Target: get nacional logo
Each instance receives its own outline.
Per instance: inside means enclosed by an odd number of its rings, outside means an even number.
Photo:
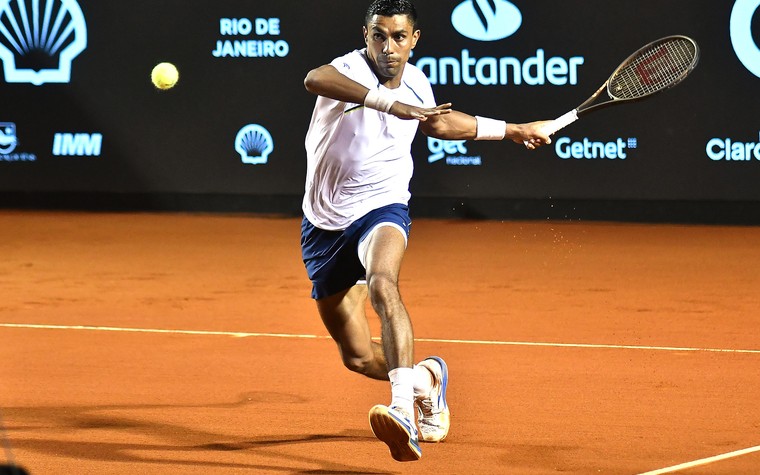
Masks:
[[[5,79],[7,83],[28,83],[38,86],[48,83],[69,83],[71,78],[72,62],[87,46],[87,28],[84,16],[80,7],[76,0],[47,0],[42,6],[40,0],[0,0],[0,60],[2,60]]]
[[[15,123],[0,123],[0,155],[7,155],[14,151],[17,145],[18,141],[16,133],[16,127]]]
[[[428,137],[427,140],[428,149],[430,153],[428,157],[428,163],[433,163],[445,159],[446,165],[465,166],[482,166],[482,157],[469,155],[465,140],[444,140]]]
[[[32,153],[20,152],[16,151],[19,143],[16,124],[11,122],[0,122],[0,162],[33,162],[37,160],[36,155]]]

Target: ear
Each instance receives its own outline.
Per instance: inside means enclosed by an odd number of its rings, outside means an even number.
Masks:
[[[412,45],[411,49],[414,49],[421,35],[421,31],[419,30],[415,30],[412,36]]]
[[[362,28],[365,45],[368,45],[368,30],[366,26],[363,26]]]

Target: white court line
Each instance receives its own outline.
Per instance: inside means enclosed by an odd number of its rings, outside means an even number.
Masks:
[[[130,328],[118,327],[96,326],[85,326],[79,325],[75,326],[57,325],[33,324],[12,324],[0,323],[0,327],[11,328],[38,329],[99,331],[112,332],[143,333],[172,334],[185,335],[220,336],[228,336],[241,338],[250,337],[268,337],[283,338],[306,339],[329,339],[329,336],[269,333],[259,333],[216,331],[192,330],[158,329]]]
[[[629,345],[597,344],[569,343],[533,342],[517,341],[513,342],[505,341],[477,340],[463,340],[435,339],[415,338],[415,341],[420,342],[454,343],[484,345],[523,346],[570,348],[612,349],[648,350],[653,351],[684,352],[699,352],[732,353],[760,354],[760,350],[744,349],[730,349],[710,348],[655,346]]]
[[[684,463],[677,465],[656,470],[640,474],[638,475],[658,475],[670,473],[710,464],[716,462],[760,451],[760,446],[756,446],[715,456]]]
[[[760,354],[760,350],[746,349],[730,349],[686,347],[652,346],[599,344],[510,341],[476,340],[445,339],[415,338],[415,342],[425,342],[459,344],[503,346],[520,346],[566,348],[614,349],[677,352],[703,352],[741,354]],[[33,324],[0,323],[0,328],[44,329],[59,330],[75,330],[167,334],[218,336],[227,336],[240,338],[259,337],[301,339],[330,339],[329,335],[325,336],[305,334],[263,333],[191,330],[161,329],[131,328],[99,326],[77,326]]]

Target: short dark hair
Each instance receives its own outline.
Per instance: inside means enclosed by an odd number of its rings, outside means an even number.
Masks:
[[[416,28],[418,19],[416,9],[410,0],[374,0],[369,7],[365,16],[365,25],[369,24],[373,16],[378,15],[383,16],[406,15],[408,18],[413,28]]]

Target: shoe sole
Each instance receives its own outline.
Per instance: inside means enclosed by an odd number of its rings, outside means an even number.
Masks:
[[[412,436],[411,432],[402,420],[389,411],[388,407],[381,405],[376,405],[369,411],[369,422],[374,435],[388,446],[393,459],[400,462],[415,461],[421,459],[421,450],[419,446]]]
[[[429,357],[424,359],[436,361],[440,365],[442,374],[441,383],[442,388],[441,391],[441,398],[443,402],[443,405],[450,421],[450,413],[447,402],[446,395],[448,383],[448,370],[447,365],[442,358],[435,356]],[[440,439],[425,439],[422,433],[420,436],[423,442],[428,442],[435,443],[444,441],[448,435],[448,428],[446,432]]]

